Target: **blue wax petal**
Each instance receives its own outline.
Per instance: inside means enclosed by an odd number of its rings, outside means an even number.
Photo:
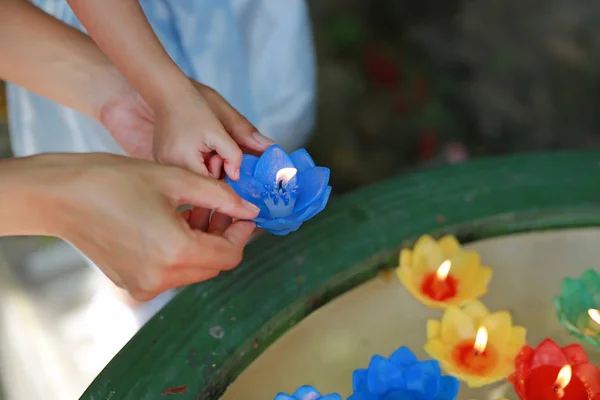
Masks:
[[[261,225],[260,227],[269,231],[274,230],[285,230],[294,228],[300,225],[300,222],[292,219],[282,218],[278,218],[276,219],[255,219],[256,223]]]
[[[264,201],[261,197],[261,193],[265,191],[262,185],[252,177],[247,175],[241,175],[239,181],[233,181],[227,177],[226,178],[227,183],[240,197],[256,205],[261,210],[257,218],[268,218],[269,213]]]
[[[258,161],[258,157],[252,155],[244,154],[243,156],[241,165],[240,170],[240,176],[245,175],[253,176],[255,170],[256,164]]]
[[[380,400],[421,400],[417,397],[416,397],[414,393],[411,393],[405,390],[399,389],[401,390],[395,390],[391,391],[380,398]]]
[[[321,197],[308,207],[304,210],[300,216],[298,216],[298,219],[304,222],[312,218],[323,210],[327,204],[329,198],[332,190],[331,186],[328,186],[325,190]]]
[[[368,392],[358,392],[353,394],[347,399],[350,400],[380,400],[380,396],[376,394]]]
[[[426,400],[433,399],[438,392],[440,383],[441,370],[438,361],[432,360],[427,360],[413,365],[403,372],[406,383],[406,388],[411,391],[420,393],[419,400]]]
[[[332,393],[334,394],[329,394],[322,397],[318,400],[343,400],[341,396],[338,394],[336,393]]]
[[[306,397],[310,395],[312,395],[311,399],[316,393],[317,397],[317,399],[321,396],[320,394],[314,387],[310,386],[302,386],[295,392],[293,396],[297,399],[302,400]]]
[[[329,182],[330,172],[329,168],[319,167],[313,167],[298,174],[298,185],[301,191],[296,202],[295,208],[301,210],[311,204],[322,195]]]
[[[305,149],[300,149],[289,155],[295,167],[299,173],[304,171],[310,168],[315,167],[315,164],[311,157]]]
[[[459,391],[460,383],[458,379],[454,377],[450,376],[442,376],[440,379],[439,387],[437,395],[433,400],[456,400]]]
[[[295,398],[291,396],[284,393],[279,393],[275,396],[274,400],[296,400]]]
[[[419,361],[415,354],[406,346],[402,346],[391,355],[389,359],[393,364],[399,367],[405,368],[413,365],[419,362]]]
[[[368,390],[374,393],[382,394],[389,389],[389,382],[399,379],[402,379],[402,375],[401,371],[385,358],[376,354],[372,358],[368,368],[367,382]]]
[[[358,392],[367,390],[367,369],[358,369],[354,371],[352,375],[352,379],[353,391]]]
[[[293,228],[281,230],[268,230],[271,234],[279,236],[283,236],[287,235],[296,231],[300,228],[301,225],[299,225]]]
[[[266,150],[257,161],[254,172],[254,178],[265,184],[273,184],[276,179],[276,175],[278,171],[284,168],[295,168],[295,167],[291,159],[282,148],[276,145],[273,145]],[[290,180],[290,184],[295,185],[295,179]]]

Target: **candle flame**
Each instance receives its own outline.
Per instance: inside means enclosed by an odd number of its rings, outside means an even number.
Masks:
[[[476,339],[475,337],[474,349],[476,353],[483,353],[485,350],[487,345],[488,339],[488,333],[486,328],[484,327],[480,327],[477,332]]]
[[[437,271],[436,275],[439,280],[444,281],[447,277],[449,275],[450,267],[451,269],[451,264],[450,260],[445,260],[440,266]]]
[[[572,370],[571,366],[567,364],[567,365],[563,366],[559,372],[556,381],[557,390],[558,389],[563,391],[570,382],[572,377]]]
[[[276,181],[277,183],[281,182],[285,184],[289,182],[296,174],[298,169],[294,168],[282,168],[277,172],[276,177]]]
[[[592,320],[598,324],[600,324],[600,310],[596,309],[589,309],[588,312],[589,315]]]

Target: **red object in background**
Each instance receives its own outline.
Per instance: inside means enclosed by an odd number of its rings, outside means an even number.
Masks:
[[[545,339],[534,350],[531,346],[525,345],[515,360],[515,371],[509,378],[521,400],[600,400],[600,368],[589,363],[584,348],[576,343],[562,348],[551,339]],[[571,368],[571,374],[570,379],[562,391],[558,383],[559,371],[568,364]]]
[[[365,53],[364,64],[368,75],[371,79],[373,83],[383,87],[394,88],[400,84],[400,72],[394,60],[390,57],[388,55],[384,48],[380,47],[371,47]]]
[[[426,161],[432,159],[436,154],[438,147],[438,142],[439,142],[437,133],[431,129],[427,129],[420,132],[418,139],[418,159],[421,161]]]
[[[179,385],[181,386],[177,386],[166,389],[162,392],[161,391],[161,395],[174,395],[181,394],[181,395],[185,394],[187,390],[187,386],[185,385]]]
[[[399,90],[394,95],[393,107],[395,111],[399,114],[403,114],[407,111],[408,105],[407,106],[406,96],[403,92]]]
[[[429,97],[429,80],[425,77],[419,77],[414,81],[413,92],[414,98],[416,103],[420,105],[424,105],[427,101]]]

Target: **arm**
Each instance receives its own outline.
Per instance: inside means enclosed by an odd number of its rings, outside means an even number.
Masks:
[[[35,157],[27,157],[4,160],[0,161],[0,236],[14,236],[33,235],[58,236],[57,224],[53,224],[50,220],[53,216],[59,214],[60,210],[50,211],[52,200],[49,196],[43,196],[39,183],[35,183],[36,178],[31,169],[36,164]]]
[[[246,221],[232,222],[232,218],[241,219],[254,219],[260,210],[241,199],[227,186],[207,177],[202,177],[182,169],[121,156],[93,154],[47,154],[0,161],[0,236],[29,235],[57,236],[71,243],[90,258],[116,284],[127,289],[139,300],[147,300],[170,288],[208,279],[217,275],[219,271],[235,267],[241,260],[244,247],[254,228],[254,223]],[[195,206],[194,210],[198,215],[192,220],[190,213],[176,213],[176,208],[185,204]],[[220,211],[208,221],[211,208]],[[144,207],[139,206],[139,198],[144,198]],[[197,230],[193,223],[201,224]]]
[[[67,0],[76,15],[98,45],[119,69],[134,89],[139,93],[155,114],[155,124],[153,150],[154,159],[161,163],[179,166],[207,176],[211,167],[211,171],[220,170],[220,164],[230,178],[237,180],[242,159],[242,151],[240,146],[249,151],[262,152],[273,143],[263,136],[244,118],[212,91],[207,90],[208,96],[202,94],[171,59],[156,36],[137,0]]]
[[[97,44],[119,69],[131,85],[146,101],[153,108],[159,108],[163,103],[177,101],[183,93],[194,90],[190,81],[168,55],[154,32],[137,0],[67,0],[77,17]]]
[[[0,5],[0,15],[10,16],[2,21],[0,28],[0,78],[22,86],[40,95],[67,106],[94,118],[98,119],[101,108],[111,96],[129,86],[118,70],[94,43],[89,37],[55,19],[24,0],[1,0]]]

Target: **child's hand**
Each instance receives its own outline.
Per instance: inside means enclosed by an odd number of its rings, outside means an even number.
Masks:
[[[257,129],[227,103],[219,94],[203,85],[197,84],[182,98],[173,103],[167,102],[159,109],[155,110],[156,119],[155,126],[153,152],[155,160],[161,163],[179,166],[203,175],[211,175],[218,179],[222,167],[232,180],[237,180],[242,159],[242,149],[253,152],[263,152],[273,143],[257,133]]]
[[[183,167],[203,175],[211,175],[216,178],[220,178],[222,166],[230,178],[237,180],[243,152],[250,153],[261,153],[274,143],[271,140],[258,133],[255,127],[238,112],[213,89],[192,80],[192,84],[185,95],[176,99],[162,102],[152,110],[138,93],[129,88],[113,96],[103,107],[100,116],[100,120],[129,155],[140,158],[152,159],[161,163]]]

